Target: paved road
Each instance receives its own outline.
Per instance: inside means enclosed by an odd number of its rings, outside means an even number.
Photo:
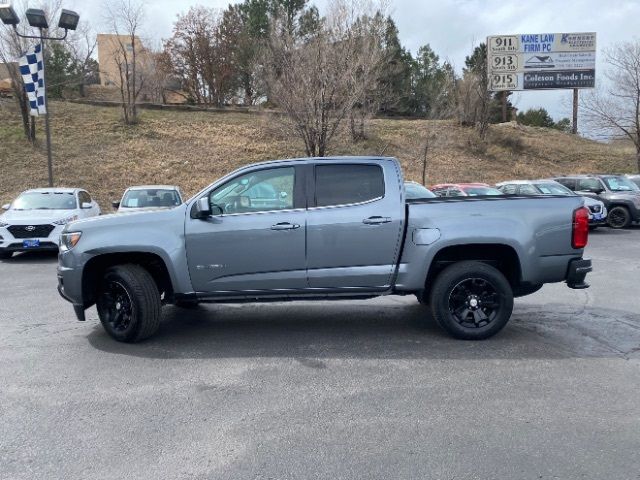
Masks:
[[[366,302],[207,306],[190,312],[166,307],[160,335],[140,345],[116,344],[103,331],[92,308],[85,323],[75,322],[71,308],[55,292],[55,257],[24,254],[0,265],[0,476],[4,479],[283,479],[338,478],[503,479],[639,479],[640,469],[640,229],[626,231],[597,231],[587,252],[596,262],[590,291],[572,291],[561,285],[545,286],[539,293],[517,301],[513,320],[501,334],[490,340],[476,343],[451,340],[436,327],[419,328],[416,321],[424,312],[412,297],[392,297]]]

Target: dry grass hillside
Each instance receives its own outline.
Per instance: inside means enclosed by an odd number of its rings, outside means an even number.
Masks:
[[[119,108],[51,102],[55,185],[60,186],[77,186],[86,188],[95,195],[105,211],[110,211],[110,200],[119,198],[125,187],[136,184],[166,183],[179,185],[189,195],[236,167],[261,160],[301,156],[304,152],[300,140],[282,134],[269,115],[233,113],[142,111],[140,125],[125,128],[119,121]],[[346,137],[340,138],[330,153],[334,155],[355,154],[383,154],[399,158],[408,179],[420,181],[422,156],[426,138],[431,138],[428,156],[428,183],[451,181],[482,181],[491,183],[506,179],[541,177],[570,172],[632,171],[633,153],[628,146],[603,144],[551,130],[507,124],[492,126],[486,142],[480,141],[473,130],[448,121],[398,120],[385,119],[372,121],[369,140],[354,144]],[[43,130],[38,131],[40,144],[35,148],[24,140],[18,116],[11,103],[4,102],[0,107],[0,202],[6,203],[22,190],[46,185],[46,159]]]

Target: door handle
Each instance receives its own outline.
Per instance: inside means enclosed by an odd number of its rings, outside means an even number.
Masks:
[[[377,225],[391,222],[391,218],[389,217],[375,216],[374,216],[364,219],[363,218],[363,223],[369,225]]]
[[[301,226],[298,224],[292,224],[288,222],[281,222],[271,226],[271,230],[291,230],[299,228]]]

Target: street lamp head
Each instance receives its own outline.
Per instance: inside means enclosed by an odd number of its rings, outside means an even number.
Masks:
[[[45,13],[42,9],[29,8],[26,12],[27,19],[30,26],[35,28],[46,29],[48,28],[48,24]]]
[[[17,25],[19,22],[19,18],[10,3],[4,3],[0,5],[0,18],[5,25]]]
[[[68,30],[76,30],[79,20],[79,15],[75,12],[70,10],[62,9],[60,16],[60,21],[59,19],[58,27]]]

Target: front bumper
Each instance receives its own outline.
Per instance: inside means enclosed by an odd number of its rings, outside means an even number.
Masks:
[[[81,260],[81,256],[77,256],[73,250],[60,251],[58,258],[57,276],[58,284],[57,288],[60,295],[66,300],[72,304],[78,320],[84,321],[85,317],[85,303],[83,298],[82,281],[83,264]]]
[[[574,259],[569,262],[568,270],[566,280],[568,286],[573,289],[585,289],[590,287],[585,281],[586,275],[593,270],[591,259],[580,259]]]
[[[47,237],[29,237],[28,240],[39,240],[39,247],[25,247],[24,241],[28,238],[17,238],[5,227],[0,228],[0,251],[9,252],[36,251],[57,251],[58,249],[60,235],[65,225],[55,225]]]

